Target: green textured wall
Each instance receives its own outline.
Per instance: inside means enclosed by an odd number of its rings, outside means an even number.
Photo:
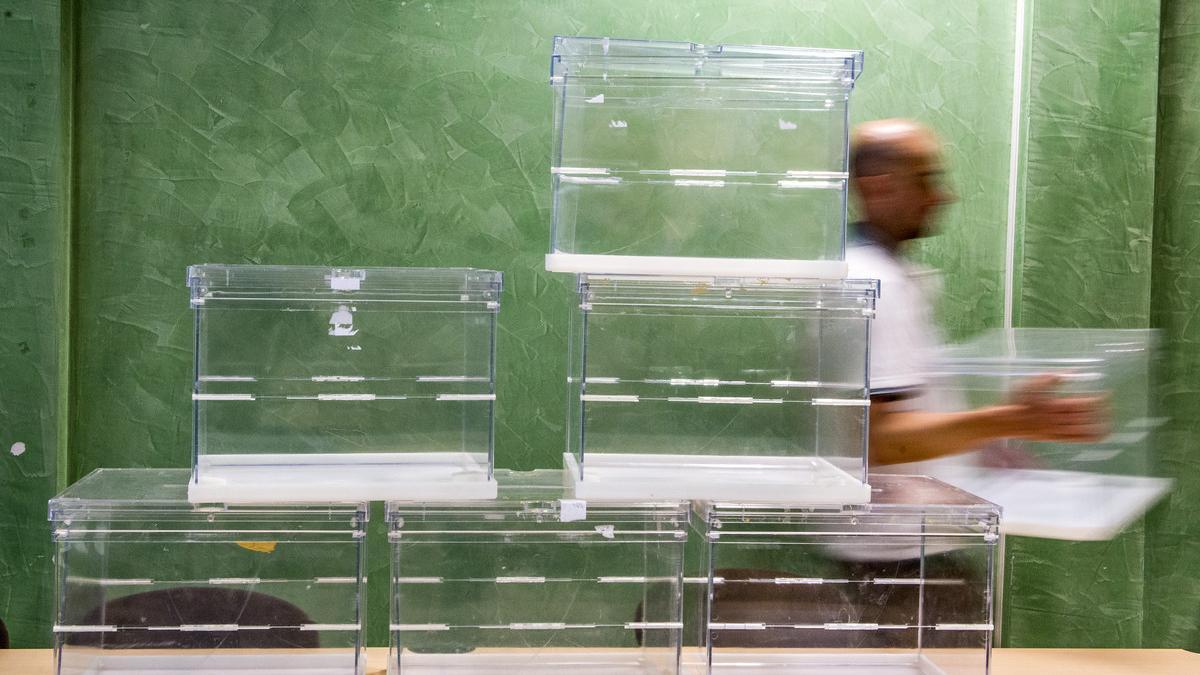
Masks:
[[[1200,652],[1200,521],[1196,516],[1200,500],[1200,453],[1196,452],[1200,431],[1200,324],[1194,320],[1200,308],[1200,262],[1195,253],[1200,244],[1200,82],[1197,78],[1197,65],[1200,61],[1200,5],[1190,0],[1166,0],[1163,4],[1160,70],[1152,290],[1152,324],[1163,329],[1164,356],[1158,384],[1160,412],[1171,419],[1158,437],[1162,467],[1178,482],[1174,495],[1147,518],[1145,645],[1154,647],[1179,646]]]
[[[948,269],[947,305],[954,333],[999,325],[1010,99],[987,85],[1011,73],[1013,10],[1002,3],[881,2],[584,2],[360,3],[222,2],[197,12],[194,2],[137,1],[81,4],[78,69],[79,201],[73,438],[70,473],[74,479],[99,466],[184,466],[189,460],[191,318],[183,285],[183,268],[193,262],[492,267],[506,272],[499,341],[497,463],[512,469],[557,466],[564,446],[566,334],[571,281],[539,271],[548,245],[551,93],[547,83],[550,40],[555,33],[865,48],[867,65],[852,106],[856,120],[896,114],[921,117],[945,133],[962,201],[947,215],[945,236],[929,247],[926,258]],[[373,591],[370,641],[382,644],[385,606]],[[371,550],[371,576],[386,579],[384,550]]]
[[[1034,2],[1031,9],[1030,69],[1025,154],[1025,204],[1014,325],[1104,328],[1138,328],[1150,326],[1151,245],[1154,222],[1154,180],[1159,14],[1158,2],[1097,1],[1089,2]],[[1007,579],[1002,635],[1005,645],[1139,647],[1143,637],[1144,533],[1140,523],[1108,543],[1063,542],[1009,537]]]
[[[45,501],[56,492],[62,434],[65,359],[67,243],[64,102],[60,37],[61,16],[58,2],[19,1],[0,4],[0,336],[0,618],[7,623],[14,645],[46,645],[52,597],[51,549]]]
[[[99,466],[185,466],[189,459],[191,322],[182,272],[192,262],[494,267],[507,273],[499,342],[497,457],[501,467],[555,466],[563,447],[565,340],[571,282],[539,271],[548,244],[550,127],[549,40],[555,33],[865,48],[866,68],[852,102],[853,119],[912,115],[943,133],[958,203],[946,212],[940,236],[922,244],[919,257],[947,273],[941,315],[951,337],[1002,324],[1015,2],[918,0],[570,1],[173,2],[165,0],[91,0],[79,3],[74,70],[74,219],[59,198],[67,166],[56,159],[67,135],[61,121],[58,60],[58,8],[30,1],[23,42],[0,38],[0,91],[13,92],[0,107],[0,181],[7,181],[10,156],[32,169],[16,176],[19,191],[0,191],[1,281],[8,292],[0,335],[0,462],[6,509],[0,516],[0,616],[20,628],[18,645],[47,644],[50,613],[44,502],[58,473],[72,480]],[[1019,325],[1147,325],[1151,293],[1174,288],[1150,273],[1158,24],[1158,3],[1030,2],[1030,80],[1016,305]],[[1136,645],[1144,632],[1139,607],[1181,617],[1198,604],[1144,579],[1141,529],[1105,546],[1013,542],[1004,640],[1009,644]],[[1168,554],[1186,544],[1187,518],[1200,498],[1194,491],[1177,494],[1160,536],[1150,536],[1149,573],[1184,577]],[[70,269],[70,451],[56,467],[67,361],[58,355],[68,322],[61,283]],[[385,643],[384,586],[377,580],[371,596],[370,643]],[[380,513],[374,510],[370,575],[387,579]],[[45,100],[35,113],[8,104],[29,80]],[[16,225],[6,200],[33,202],[34,225]],[[1195,640],[1197,631],[1156,613],[1144,628],[1161,624]],[[18,459],[5,453],[11,437],[41,439]],[[1175,356],[1184,364],[1200,350],[1183,342]],[[1178,380],[1177,410],[1186,412],[1186,382]],[[1184,252],[1189,236],[1181,219],[1174,232]],[[1198,430],[1179,428],[1179,449]],[[1184,332],[1186,303],[1172,315]],[[1170,252],[1155,241],[1155,264]],[[7,542],[10,529],[22,543],[19,552]],[[1179,450],[1177,468],[1193,467]]]
[[[494,267],[507,273],[499,343],[497,457],[503,467],[554,466],[563,446],[566,311],[572,290],[570,280],[538,271],[548,244],[551,93],[547,83],[550,39],[556,32],[867,48],[867,67],[853,103],[855,119],[907,114],[924,118],[946,134],[962,200],[946,218],[946,235],[930,246],[929,258],[944,265],[953,280],[947,302],[957,333],[998,325],[1009,120],[1007,94],[986,86],[1011,72],[1013,10],[988,1],[949,9],[943,3],[745,2],[735,11],[721,2],[429,3],[363,2],[348,6],[317,2],[218,3],[199,13],[192,2],[89,2],[82,5],[79,63],[79,224],[77,380],[74,430],[90,439],[71,456],[72,477],[104,464],[177,466],[187,463],[191,325],[181,276],[186,264],[202,261],[309,264]]]

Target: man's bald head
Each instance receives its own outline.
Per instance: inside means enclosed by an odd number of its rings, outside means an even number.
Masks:
[[[884,119],[865,123],[855,128],[851,136],[850,177],[871,228],[891,246],[928,234],[932,218],[938,208],[953,198],[941,185],[941,144],[936,134],[918,122],[904,119]]]
[[[912,120],[896,118],[866,122],[856,127],[851,135],[850,152],[850,172],[852,178],[881,175],[894,170],[896,162],[915,157],[937,157],[940,153],[940,143],[936,135],[926,127]]]

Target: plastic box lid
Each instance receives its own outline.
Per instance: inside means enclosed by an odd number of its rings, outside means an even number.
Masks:
[[[946,346],[938,356],[938,375],[979,375],[1001,377],[1035,376],[1050,372],[1060,373],[1066,380],[1096,381],[1102,378],[1101,370],[1109,363],[1147,356],[1158,345],[1158,331],[1141,329],[1010,328],[991,331],[967,342]]]
[[[493,473],[499,487],[496,500],[477,501],[388,501],[386,511],[387,521],[395,522],[408,518],[437,520],[452,514],[455,520],[474,520],[499,521],[512,520],[563,523],[586,519],[588,511],[603,511],[605,520],[622,521],[621,514],[627,514],[629,521],[643,521],[648,513],[678,517],[685,525],[689,516],[688,503],[677,500],[642,501],[635,500],[609,501],[588,501],[575,499],[565,485],[563,469],[542,469],[527,471],[498,469]]]
[[[579,275],[578,289],[585,303],[595,305],[639,305],[685,307],[713,307],[772,310],[848,310],[873,312],[875,301],[879,294],[879,282],[875,280],[829,280],[728,277],[678,277]]]
[[[935,517],[947,522],[977,525],[984,528],[995,528],[1001,513],[1000,507],[957,487],[927,476],[896,474],[874,474],[869,474],[872,496],[870,503],[841,506],[794,507],[782,504],[739,502],[696,502],[696,509],[707,517],[718,516],[724,519],[734,516],[734,522],[769,522],[801,525],[821,522],[826,519],[843,519],[848,516],[863,518],[881,517],[890,523],[900,524],[906,521],[905,516],[921,518]]]
[[[144,520],[156,513],[170,513],[174,519],[187,512],[202,520],[213,514],[250,517],[258,520],[276,513],[285,518],[313,516],[323,520],[346,518],[358,518],[360,528],[368,516],[366,504],[288,504],[232,505],[217,504],[195,505],[189,502],[187,495],[191,471],[185,468],[157,469],[135,468],[101,468],[93,471],[49,501],[49,521],[104,520],[109,521],[121,520],[124,513],[130,519]]]
[[[556,36],[554,40],[551,68],[552,83],[562,82],[565,77],[644,78],[720,78],[801,81],[811,85],[827,84],[840,89],[850,88],[863,69],[863,51],[855,50],[726,44],[706,45],[682,41],[662,41],[584,37]]]
[[[297,299],[411,302],[485,302],[488,309],[497,310],[502,286],[502,272],[470,268],[426,268],[350,267],[200,264],[188,267],[188,283],[192,305],[202,305],[205,301],[214,299],[293,300]]]

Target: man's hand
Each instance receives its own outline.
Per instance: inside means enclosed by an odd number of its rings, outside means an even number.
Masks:
[[[979,458],[980,464],[985,467],[995,469],[1044,469],[1048,467],[1021,444],[1009,442],[1003,439],[996,439],[985,446],[980,453]]]
[[[903,402],[873,400],[870,410],[869,439],[870,462],[875,466],[925,460],[977,449],[991,441],[1004,438],[1083,443],[1101,441],[1109,432],[1108,395],[1064,396],[1056,391],[1062,381],[1061,376],[1051,374],[1035,377],[1021,385],[1002,404],[960,412],[931,412],[906,410]]]
[[[1005,436],[1032,440],[1083,443],[1100,441],[1110,433],[1110,418],[1106,395],[1066,396],[1056,392],[1064,380],[1060,375],[1047,374],[1032,378],[1013,391],[1006,402],[998,407],[997,413],[1003,421],[1001,427],[1006,429]]]

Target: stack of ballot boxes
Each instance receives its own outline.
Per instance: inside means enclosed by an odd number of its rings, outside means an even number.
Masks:
[[[992,570],[999,512],[994,505],[928,478],[868,475],[867,446],[870,328],[881,290],[876,280],[848,279],[845,259],[850,95],[863,63],[858,51],[559,37],[553,47],[551,81],[555,96],[552,241],[546,269],[575,275],[578,294],[569,331],[568,410],[564,476],[573,495],[580,500],[685,499],[693,505],[684,576],[684,634],[678,667],[685,672],[985,673],[992,636]]]
[[[545,268],[573,276],[579,296],[570,313],[567,412],[562,469],[519,472],[494,469],[495,348],[502,275],[488,270],[199,265],[187,271],[195,322],[192,469],[99,471],[67,490],[50,504],[58,550],[57,661],[60,673],[147,672],[358,674],[365,672],[364,634],[366,501],[385,500],[389,551],[390,673],[655,673],[760,672],[985,673],[990,649],[996,507],[931,479],[868,474],[869,332],[881,290],[876,280],[845,278],[849,97],[863,64],[859,51],[556,37],[551,63],[554,112],[552,241]]]
[[[555,92],[552,241],[546,269],[576,273],[578,298],[570,329],[568,448],[563,463],[580,497],[803,498],[826,504],[862,503],[870,498],[866,480],[867,355],[878,282],[845,279],[848,99],[862,64],[862,52],[853,51],[558,37],[552,58],[551,84]]]
[[[498,494],[493,472],[496,317],[500,303],[501,274],[489,270],[228,265],[197,265],[187,275],[195,318],[192,469],[98,469],[50,501],[50,513],[57,550],[56,668],[61,674],[186,672],[358,675],[367,671],[364,635],[367,501],[389,499],[490,500]]]

